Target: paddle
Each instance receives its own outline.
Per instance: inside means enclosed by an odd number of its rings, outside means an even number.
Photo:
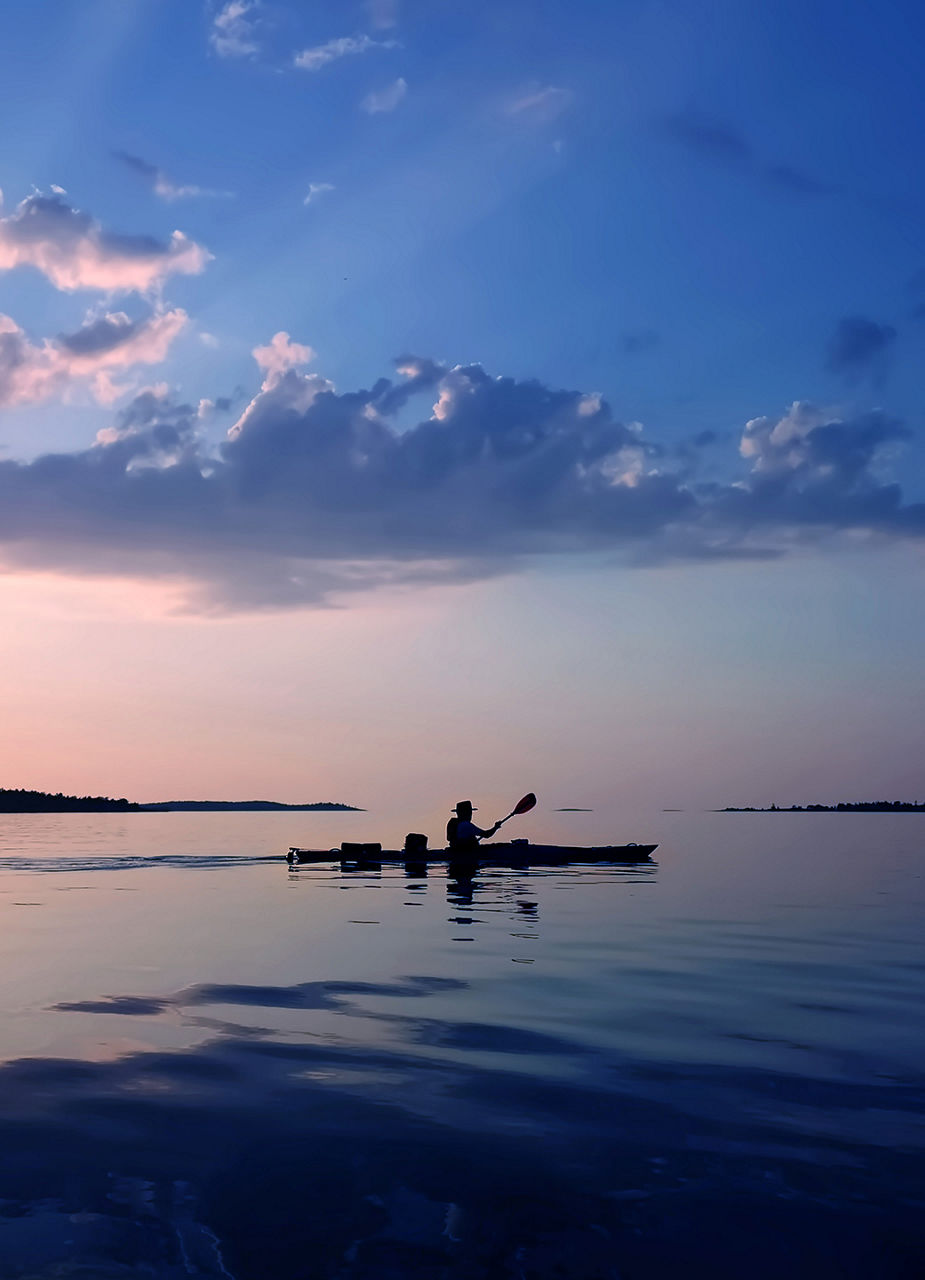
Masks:
[[[499,827],[512,817],[521,815],[532,809],[536,804],[536,796],[532,793],[528,793],[522,798],[511,812],[503,819],[496,824]]]

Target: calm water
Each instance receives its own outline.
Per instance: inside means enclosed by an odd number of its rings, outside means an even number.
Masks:
[[[278,1277],[564,1280],[580,1277],[895,1277],[923,1271],[925,1010],[925,816],[911,815],[536,814],[510,833],[573,840],[659,840],[651,867],[483,872],[470,884],[391,871],[346,874],[331,866],[290,871],[279,856],[292,843],[325,847],[351,837],[398,841],[407,829],[439,832],[440,821],[396,815],[153,815],[33,816],[0,820],[0,1081],[0,1276]]]

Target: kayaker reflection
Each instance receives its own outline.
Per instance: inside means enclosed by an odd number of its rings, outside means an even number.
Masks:
[[[496,834],[502,824],[500,820],[488,829],[481,829],[471,820],[474,810],[471,801],[465,800],[457,803],[454,809],[455,816],[449,819],[446,830],[447,844],[452,856],[459,858],[478,858],[480,840],[489,839]]]

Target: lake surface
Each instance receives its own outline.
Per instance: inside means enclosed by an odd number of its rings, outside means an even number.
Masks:
[[[173,1277],[512,1280],[915,1276],[925,1271],[925,949],[925,815],[640,813],[534,814],[505,833],[580,843],[659,840],[651,866],[480,872],[471,883],[430,874],[343,872],[333,865],[290,870],[280,856],[291,843],[325,848],[351,837],[397,844],[408,829],[438,834],[444,818],[394,814],[32,815],[0,818],[0,1276]]]

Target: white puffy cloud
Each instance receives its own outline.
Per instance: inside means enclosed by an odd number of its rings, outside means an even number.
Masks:
[[[210,37],[210,43],[220,57],[234,58],[251,56],[259,51],[259,45],[256,38],[256,12],[259,6],[257,0],[229,0],[214,17]]]
[[[166,244],[150,236],[117,234],[103,229],[90,215],[73,208],[58,196],[51,197],[35,194],[20,203],[14,213],[0,219],[0,271],[28,264],[43,273],[57,289],[67,291],[90,289],[106,292],[149,291],[174,274],[199,274],[211,258],[207,250],[176,230]]]
[[[878,454],[887,444],[910,437],[910,432],[898,420],[876,410],[846,422],[842,416],[808,402],[795,401],[781,418],[762,417],[750,420],[745,426],[740,443],[740,454],[752,462],[753,474],[763,479],[786,477],[789,481],[798,476],[804,484],[809,481],[831,485],[854,485],[859,478],[868,476]]]
[[[372,92],[365,97],[361,103],[361,109],[370,114],[388,113],[396,109],[408,93],[408,85],[404,78],[400,77],[391,84],[382,90]]]

